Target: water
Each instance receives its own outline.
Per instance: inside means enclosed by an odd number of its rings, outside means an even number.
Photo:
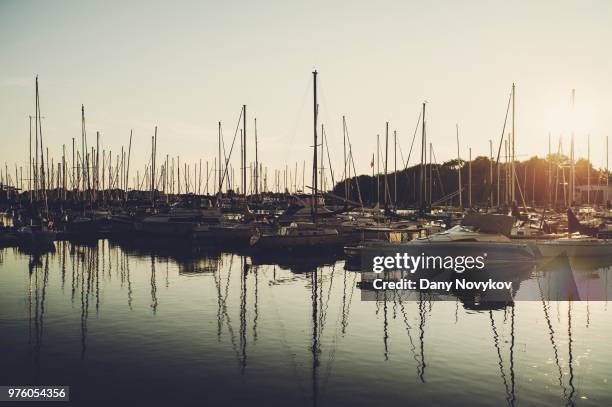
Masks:
[[[189,403],[231,405],[246,403],[254,405],[393,405],[401,403],[436,405],[612,405],[612,349],[610,345],[612,312],[606,302],[518,302],[515,306],[491,311],[466,309],[461,301],[361,301],[357,274],[344,269],[344,261],[334,258],[282,259],[276,263],[246,255],[204,252],[186,247],[169,249],[101,241],[91,246],[57,242],[55,251],[36,256],[16,249],[0,249],[0,384],[71,385],[71,399],[81,405]]]

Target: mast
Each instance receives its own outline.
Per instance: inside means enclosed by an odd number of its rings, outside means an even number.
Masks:
[[[243,180],[242,178],[243,183],[242,188],[246,200],[247,194],[247,155],[247,137],[246,114],[246,105],[243,105],[243,135],[242,133],[243,139],[243,167],[242,165]]]
[[[493,153],[492,140],[489,140],[490,150],[490,168],[489,174],[490,190],[489,203],[489,207],[493,207]]]
[[[128,194],[129,176],[130,160],[131,154],[132,134],[132,128],[130,131],[130,135],[128,151],[127,164],[126,172],[125,177],[125,201],[127,202],[128,198]]]
[[[397,132],[398,131],[394,130],[394,203],[394,207],[397,208]]]
[[[155,161],[156,157],[156,150],[157,130],[157,126],[155,126],[154,135],[152,138],[152,142],[151,163],[151,181],[150,179],[151,185],[151,201],[154,208],[155,205],[155,175],[156,165]]]
[[[431,141],[429,144],[429,183],[428,181],[429,189],[429,195],[428,206],[430,206],[432,201],[433,201],[432,197],[433,187],[433,147]]]
[[[96,134],[96,148],[95,169],[95,178],[96,200],[98,199],[99,189],[99,137],[100,139],[99,131],[97,131]]]
[[[590,205],[590,172],[591,167],[590,156],[590,134],[588,134],[587,137],[587,204]]]
[[[221,159],[221,122],[218,122],[218,160],[219,166],[218,171],[218,194],[221,194],[222,186],[222,175],[221,170],[222,172]],[[216,168],[216,163],[215,166]]]
[[[549,131],[548,138],[548,159],[547,157],[548,165],[548,184],[547,203],[549,206],[552,204],[551,200],[552,190],[551,186],[552,178],[551,156],[551,134]]]
[[[82,184],[83,182],[82,189],[83,191],[82,196],[82,200],[86,199],[85,198],[85,180],[87,175],[85,162],[86,158],[86,144],[85,146],[86,140],[85,119],[84,110],[84,106],[82,103],[82,110],[81,108],[82,118],[82,148],[81,153],[82,165],[81,163],[82,171]]]
[[[317,86],[317,72],[315,69],[312,74],[313,74],[313,135],[314,139],[313,150],[313,201],[311,205],[312,211],[312,218],[316,223],[317,207],[317,197],[318,193],[317,189],[318,185],[317,172],[317,137],[318,117]]]
[[[377,207],[380,207],[380,139],[379,141],[380,136],[377,134],[377,151],[376,156],[377,154],[376,167],[376,185],[377,189],[376,193],[377,199]]]
[[[505,166],[504,170],[505,174],[504,173],[505,181],[505,193],[504,191],[505,199],[505,203],[508,205],[510,202],[511,195],[510,192],[511,185],[510,180],[510,166],[511,168],[510,159],[510,148],[511,134],[508,134],[508,139],[504,140],[505,158]]]
[[[244,166],[244,144],[243,129],[240,129],[240,149],[241,161],[239,170],[240,170],[241,185],[240,186],[241,190],[243,188],[245,183],[243,170]],[[246,193],[243,189],[243,192],[245,195],[246,198]]]
[[[31,121],[32,117],[30,114],[29,119],[29,176],[28,180],[29,198],[30,203],[32,203],[32,119]]]
[[[254,180],[254,192],[255,196],[258,196],[259,190],[258,182],[259,178],[258,157],[258,147],[257,126],[257,120],[255,117],[254,119],[255,151],[255,159]],[[296,175],[297,177],[297,173],[296,171]]]
[[[387,171],[388,167],[388,122],[386,122],[385,137],[385,164],[384,172],[385,170],[384,183],[385,183],[384,188],[384,199],[385,209],[387,209],[388,205],[388,197],[389,193],[388,188],[388,175]]]
[[[71,186],[73,191],[73,195],[72,199],[75,199],[76,195],[77,184],[75,182],[75,167],[76,163],[75,158],[75,140],[73,136],[72,141],[72,155],[71,168],[72,166],[71,173]]]
[[[457,153],[458,181],[459,203],[459,208],[463,209],[462,194],[462,190],[461,169],[461,161],[460,156],[459,139],[459,135],[458,124],[456,124],[456,129],[457,149]]]
[[[62,146],[63,153],[62,156],[62,180],[63,198],[64,202],[66,199],[67,180],[66,173],[67,166],[66,161],[66,147],[64,143]]]
[[[41,164],[41,180],[43,187],[43,195],[45,215],[48,215],[47,197],[46,184],[44,155],[43,151],[44,143],[43,145],[42,126],[42,120],[40,106],[39,96],[38,79],[38,75],[36,78],[36,115],[38,118],[38,125],[37,125],[40,142]]]
[[[570,175],[570,199],[564,204],[571,206],[574,201],[574,197],[576,196],[576,164],[574,146],[574,136],[572,133],[572,142],[570,146],[570,158],[571,162]],[[566,170],[563,170],[564,175]],[[565,185],[562,189],[565,190]]]
[[[419,191],[419,200],[418,198],[419,209],[423,209],[424,201],[424,196],[426,191],[425,182],[425,170],[424,165],[426,158],[426,144],[425,121],[425,112],[426,104],[427,103],[423,102],[422,107],[422,129],[421,152],[421,160],[419,172],[419,178],[420,182]]]
[[[571,121],[572,125],[571,144],[571,167],[570,182],[571,186],[570,191],[571,193],[570,206],[573,201],[575,197],[575,171],[574,148],[574,141],[575,131],[574,127],[575,115],[575,89],[572,89],[571,94]]]
[[[37,95],[37,91],[38,77],[36,77],[36,81],[35,110],[35,148],[34,169],[33,168],[34,175],[34,181],[35,197],[38,202],[39,196],[39,169],[38,164],[39,160],[38,153],[39,149],[38,138],[38,112]]]
[[[514,202],[515,200],[515,85],[513,82],[512,87],[512,126],[511,149],[511,164],[510,168],[511,174],[511,185],[510,189],[511,197],[511,201]]]
[[[348,182],[347,165],[346,144],[346,125],[345,116],[343,115],[343,147],[344,169],[344,176],[345,180],[344,183],[345,201],[348,201],[348,195],[349,197],[348,188]]]
[[[609,147],[608,143],[609,139],[607,135],[606,137],[606,188],[606,204],[608,203],[609,199],[609,180],[610,176],[609,169],[609,152],[608,147]]]
[[[472,165],[471,146],[469,149],[469,156],[468,177],[468,204],[469,208],[472,208]]]
[[[325,171],[324,162],[324,157],[325,157],[324,153],[325,137],[324,124],[321,124],[321,154],[320,158],[321,164],[320,171],[321,169],[320,176],[320,190],[322,193],[325,189],[325,176],[324,169]],[[317,106],[317,112],[318,110],[318,104]]]

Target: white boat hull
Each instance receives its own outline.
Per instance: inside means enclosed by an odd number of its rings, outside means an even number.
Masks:
[[[561,241],[557,240],[536,242],[537,247],[542,257],[554,257],[562,255],[565,255],[569,257],[583,257],[606,256],[612,255],[612,240],[573,240]]]

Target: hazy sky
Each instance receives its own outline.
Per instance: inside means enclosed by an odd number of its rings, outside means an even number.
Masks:
[[[0,163],[27,163],[28,115],[34,114],[34,77],[39,74],[45,142],[57,157],[64,142],[69,147],[72,137],[80,140],[80,105],[85,104],[90,145],[100,130],[103,147],[117,152],[128,140],[130,129],[134,129],[133,168],[145,165],[155,124],[159,127],[158,154],[181,155],[181,161],[212,160],[216,154],[217,122],[222,121],[226,142],[233,136],[241,105],[247,104],[251,141],[253,133],[252,118],[257,117],[261,162],[277,169],[305,159],[310,166],[312,138],[312,68],[319,70],[321,119],[327,128],[332,159],[337,173],[342,166],[342,115],[346,115],[358,171],[367,173],[378,133],[383,135],[386,120],[395,130],[406,157],[422,101],[427,100],[428,139],[433,142],[438,162],[456,156],[455,123],[459,123],[462,157],[472,146],[474,156],[488,153],[488,139],[499,140],[511,82],[516,82],[517,149],[519,158],[546,153],[550,131],[556,147],[558,137],[564,134],[566,147],[571,127],[569,104],[571,88],[576,88],[575,128],[577,154],[586,155],[586,135],[590,132],[593,164],[605,167],[605,136],[612,135],[612,1],[594,1],[336,1],[110,2],[55,1],[37,2],[0,0]],[[414,151],[411,164],[419,157]]]

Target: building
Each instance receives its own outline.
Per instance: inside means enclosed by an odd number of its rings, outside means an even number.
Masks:
[[[575,195],[574,199],[576,203],[580,205],[585,204],[604,204],[611,200],[612,200],[612,185],[589,185],[577,185],[575,189]]]

